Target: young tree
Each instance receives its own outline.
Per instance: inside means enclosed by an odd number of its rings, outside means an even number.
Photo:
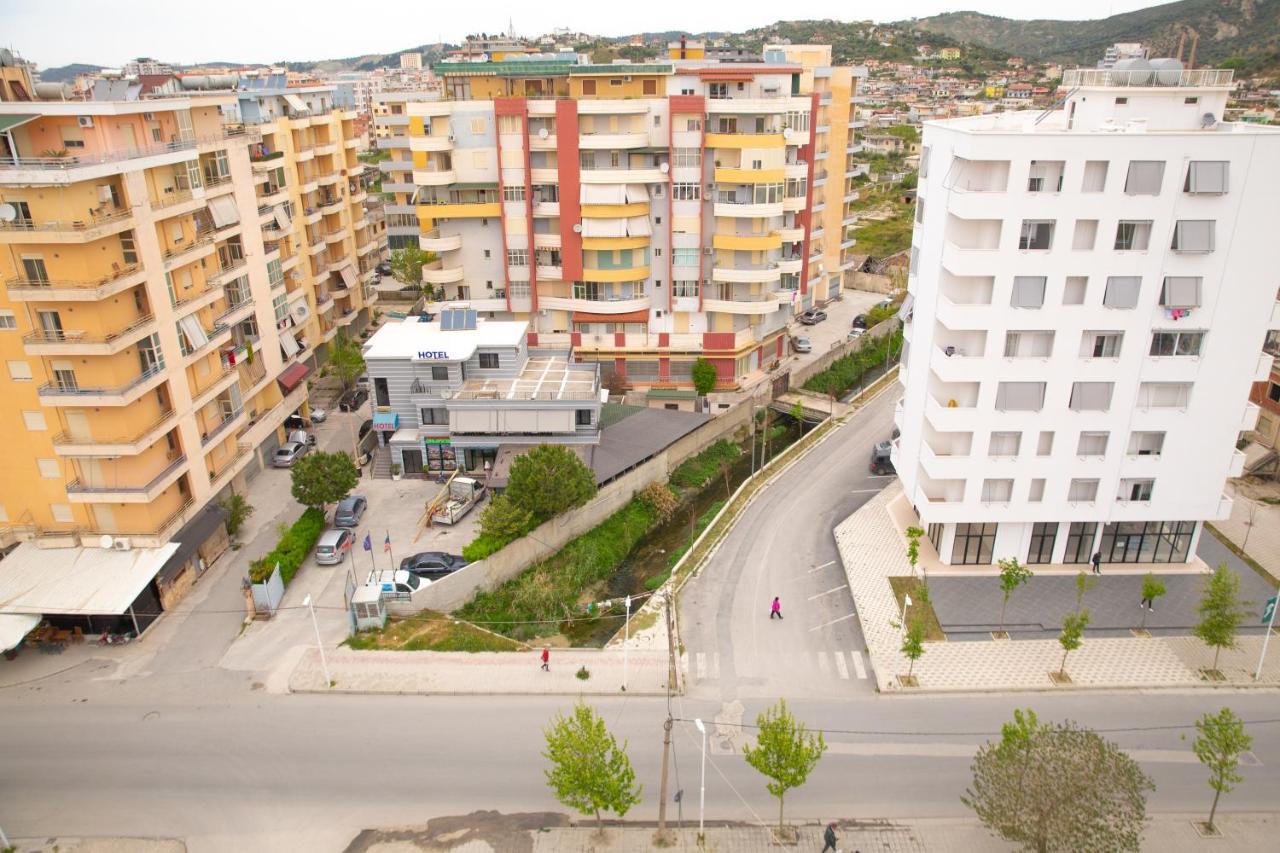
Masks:
[[[1003,597],[999,630],[1003,632],[1004,619],[1008,601],[1015,589],[1029,581],[1033,574],[1027,567],[1023,565],[1015,558],[1007,558],[999,561],[998,565],[1000,569],[999,578]]]
[[[1153,601],[1167,592],[1166,586],[1152,573],[1148,572],[1143,579],[1141,593],[1143,600]],[[1140,629],[1144,629],[1148,611],[1149,610],[1143,607],[1142,618],[1140,625]]]
[[[570,716],[558,714],[550,727],[544,730],[547,747],[543,755],[551,764],[551,768],[544,771],[548,784],[559,802],[585,815],[595,815],[598,829],[602,830],[601,811],[611,811],[621,817],[640,801],[642,786],[636,783],[635,775],[626,752],[626,741],[620,747],[613,735],[606,729],[604,721],[591,707],[579,700]]]
[[[911,678],[913,674],[914,662],[923,656],[925,650],[923,645],[924,637],[924,627],[920,620],[912,619],[902,642],[901,651],[909,660],[909,671],[906,677]]]
[[[251,505],[243,495],[232,493],[219,504],[227,512],[226,529],[229,536],[235,537],[255,508]]]
[[[696,392],[699,396],[704,397],[714,389],[718,379],[718,375],[715,365],[703,357],[698,357],[691,368],[691,376]]]
[[[511,466],[506,493],[514,505],[528,512],[536,523],[541,523],[570,509],[585,504],[597,492],[593,473],[572,450],[563,445],[541,444],[515,458]]]
[[[757,716],[757,738],[755,747],[744,747],[744,757],[750,765],[771,781],[766,783],[767,791],[779,799],[779,833],[783,828],[784,797],[789,790],[803,785],[827,747],[821,733],[810,734],[804,724],[796,720],[788,710],[785,701],[780,699],[778,703]]]
[[[338,334],[329,352],[329,366],[340,381],[344,392],[348,390],[357,378],[364,373],[366,367],[360,346],[344,334]]]
[[[800,425],[802,437],[804,435],[805,427],[804,409],[803,404],[799,399],[793,405],[789,411],[790,416]]]
[[[326,504],[338,502],[347,496],[357,484],[360,473],[346,452],[312,452],[295,461],[291,469],[291,490],[293,497],[305,506],[316,508],[323,512]]]
[[[1215,831],[1214,818],[1221,793],[1230,793],[1243,778],[1238,769],[1241,755],[1252,748],[1252,737],[1245,732],[1244,724],[1229,708],[1223,707],[1217,714],[1207,713],[1196,722],[1197,735],[1192,748],[1197,757],[1210,771],[1209,785],[1215,792],[1207,824],[1209,831]]]
[[[1224,648],[1236,648],[1236,632],[1246,616],[1239,599],[1239,577],[1222,562],[1218,567],[1204,582],[1202,599],[1198,607],[1201,621],[1192,628],[1192,633],[1214,649],[1213,670],[1217,671],[1220,652]]]
[[[1083,633],[1090,620],[1088,609],[1065,615],[1063,622],[1063,626],[1059,641],[1064,651],[1059,673],[1060,676],[1065,676],[1065,665],[1067,657],[1070,651],[1078,649],[1082,644]]]
[[[1071,722],[1041,725],[1032,710],[1015,710],[1014,722],[1003,725],[1000,742],[983,744],[972,765],[973,781],[961,799],[988,829],[1000,837],[1037,853],[1069,853],[1087,850],[1138,851],[1145,818],[1145,795],[1155,787],[1131,757],[1111,742]]]
[[[414,245],[410,245],[392,252],[390,261],[393,274],[399,280],[404,283],[422,287],[422,269],[425,265],[434,261],[436,257],[433,253],[429,253]]]
[[[481,514],[480,520],[482,535],[488,536],[505,541],[511,541],[522,536],[536,526],[532,516],[527,510],[514,504],[506,493],[493,498]]]
[[[1076,607],[1075,607],[1077,614],[1082,608],[1084,594],[1097,586],[1097,579],[1084,571],[1077,572],[1075,580],[1076,598]]]
[[[918,527],[914,526],[910,526],[905,530],[905,534],[908,538],[907,557],[912,570],[912,576],[915,576],[918,562],[919,546],[919,541],[921,537],[925,535],[925,531]]]

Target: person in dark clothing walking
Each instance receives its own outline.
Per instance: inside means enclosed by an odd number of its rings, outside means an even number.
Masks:
[[[1091,559],[1094,574],[1101,574],[1100,568],[1102,557],[1101,553],[1100,552],[1095,552]]]
[[[828,850],[838,853],[837,842],[837,837],[834,823],[830,823],[826,828],[824,835],[825,844],[820,853],[824,853]]]
[[[549,647],[545,646],[544,647],[541,653],[541,670],[549,672]]]
[[[772,603],[770,615],[770,619],[775,617],[781,619],[783,618],[781,612],[780,599],[776,595]]]
[[[1154,609],[1153,604],[1153,596],[1144,596],[1140,602],[1140,609],[1145,606],[1149,612],[1153,612]]]

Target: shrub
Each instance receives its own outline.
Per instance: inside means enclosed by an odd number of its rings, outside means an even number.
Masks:
[[[640,492],[639,497],[653,509],[660,521],[667,521],[674,513],[678,504],[676,496],[668,486],[659,482],[652,482]]]
[[[691,378],[694,384],[696,393],[700,396],[706,396],[714,389],[718,379],[718,375],[715,365],[703,357],[699,357],[694,363],[691,370]]]
[[[513,504],[529,513],[537,524],[555,517],[570,509],[583,505],[596,493],[594,474],[571,449],[562,445],[542,444],[516,457],[512,463],[505,494]]]
[[[826,394],[841,394],[859,384],[867,373],[884,364],[888,353],[897,353],[901,351],[902,331],[898,330],[891,335],[863,339],[864,343],[855,351],[835,361],[825,370],[809,378],[803,385],[803,389]]]
[[[234,537],[242,528],[248,517],[253,513],[255,508],[249,504],[244,496],[233,493],[221,502],[222,508],[227,512],[226,529],[229,536]]]
[[[260,559],[251,563],[249,575],[252,582],[263,583],[269,578],[278,562],[283,582],[287,585],[297,572],[324,529],[325,519],[323,512],[316,508],[308,508],[291,527],[284,532],[273,550]]]
[[[734,461],[742,452],[742,448],[730,441],[721,438],[700,453],[684,461],[671,473],[670,483],[677,488],[702,488],[721,472],[721,463]]]

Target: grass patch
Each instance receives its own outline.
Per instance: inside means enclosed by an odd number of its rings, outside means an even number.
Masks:
[[[524,647],[515,641],[494,635],[470,625],[457,622],[438,612],[425,611],[412,617],[401,618],[391,617],[383,631],[363,631],[349,638],[346,643],[350,648],[358,650],[431,651],[450,652],[484,652],[517,651]]]
[[[593,529],[567,543],[564,548],[491,591],[483,591],[457,612],[460,617],[516,639],[525,639],[559,633],[559,621],[581,614],[585,596],[610,576],[658,521],[658,515],[648,503],[638,497],[634,499]]]
[[[668,580],[675,566],[724,506],[727,501],[721,500],[713,503],[695,521],[692,533],[686,542],[669,556],[667,570],[648,579],[645,583],[645,588],[651,591],[658,589]]]
[[[1274,588],[1280,587],[1280,581],[1266,569],[1229,539],[1215,526],[1207,522],[1203,525],[1212,533],[1219,542],[1255,571]]]
[[[682,462],[671,474],[669,483],[679,489],[702,489],[714,478],[721,475],[721,463],[731,463],[744,452],[740,446],[726,439],[720,439],[698,454]]]
[[[856,241],[856,249],[861,254],[867,254],[875,258],[883,258],[910,248],[913,223],[913,205],[895,205],[897,208],[891,217],[880,220],[865,219],[850,233]]]
[[[803,389],[820,393],[839,396],[861,383],[865,375],[885,364],[887,352],[901,353],[902,333],[900,329],[889,335],[864,337],[862,345],[856,350],[836,360],[825,370],[809,378],[803,385]]]
[[[917,619],[921,620],[925,630],[924,641],[929,642],[937,642],[947,640],[931,604],[927,600],[927,594],[921,594],[921,580],[907,576],[893,576],[888,579],[893,590],[900,615],[905,595],[910,595],[913,603],[906,612],[908,623]]]

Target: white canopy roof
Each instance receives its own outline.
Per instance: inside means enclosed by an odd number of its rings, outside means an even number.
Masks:
[[[178,548],[179,543],[169,543],[159,548],[137,548],[121,551],[98,548],[40,548],[29,542],[23,542],[0,563],[0,614],[47,615],[122,615]]]
[[[42,619],[42,615],[16,615],[0,614],[0,651],[7,651],[17,646],[27,634],[37,626]]]

